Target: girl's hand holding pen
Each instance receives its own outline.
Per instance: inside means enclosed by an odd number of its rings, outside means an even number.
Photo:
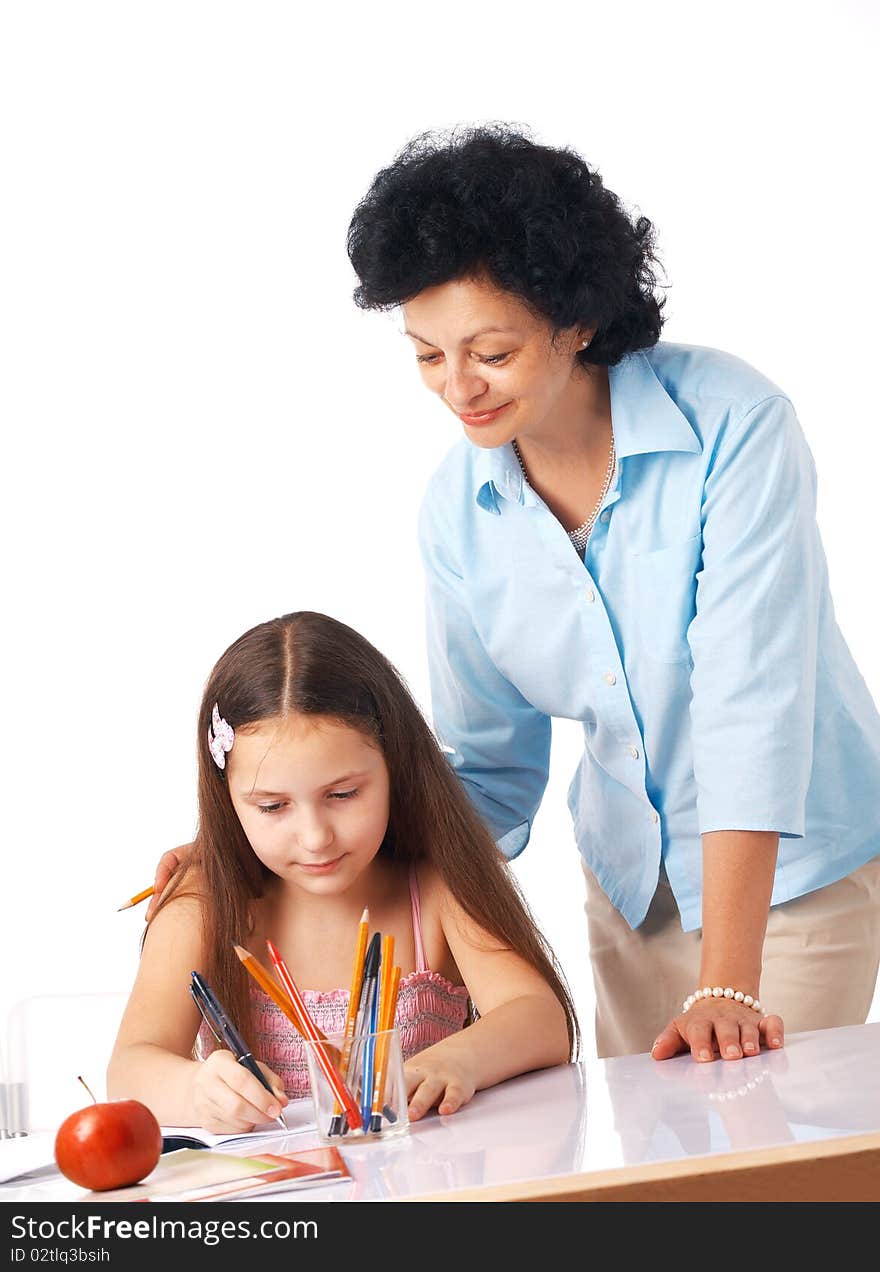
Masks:
[[[465,1049],[452,1051],[441,1043],[428,1048],[405,1063],[404,1068],[408,1100],[408,1113],[410,1121],[417,1121],[436,1105],[441,1115],[454,1113],[472,1098],[477,1087],[472,1064]]]
[[[194,1064],[191,1098],[197,1123],[213,1134],[230,1134],[250,1131],[254,1126],[277,1119],[287,1101],[283,1086],[279,1078],[260,1062],[260,1068],[266,1076],[276,1097],[272,1096],[250,1072],[237,1062],[230,1050],[215,1050],[204,1061]]]

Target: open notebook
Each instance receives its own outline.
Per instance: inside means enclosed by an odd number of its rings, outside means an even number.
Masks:
[[[57,1170],[54,1155],[55,1131],[44,1131],[14,1139],[4,1140],[0,1144],[0,1183],[37,1174],[42,1175]],[[228,1135],[214,1135],[200,1127],[186,1126],[162,1126],[163,1153],[185,1148],[218,1148],[223,1150],[228,1146],[249,1144],[271,1139],[277,1142],[281,1151],[287,1148],[287,1141],[277,1122],[273,1121],[256,1127],[250,1132]],[[289,1136],[297,1135],[315,1128],[313,1107],[310,1099],[300,1099],[287,1105],[284,1111]]]
[[[252,1141],[283,1137],[284,1133],[275,1120],[254,1127],[251,1131],[231,1134],[213,1134],[200,1127],[186,1126],[162,1126],[163,1152],[176,1149],[203,1147],[213,1148],[244,1144]],[[288,1104],[282,1112],[288,1129],[287,1134],[296,1134],[315,1129],[313,1105],[310,1099],[299,1099]]]

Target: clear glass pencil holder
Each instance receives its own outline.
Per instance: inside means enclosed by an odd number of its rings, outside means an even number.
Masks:
[[[407,1095],[399,1030],[394,1028],[386,1031],[356,1036],[348,1049],[347,1062],[343,1034],[328,1034],[325,1042],[305,1041],[305,1045],[317,1131],[323,1142],[339,1146],[357,1140],[386,1140],[408,1133]],[[351,1117],[339,1095],[341,1077],[357,1113]]]

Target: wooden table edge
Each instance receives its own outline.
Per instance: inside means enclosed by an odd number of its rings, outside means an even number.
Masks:
[[[743,1151],[737,1151],[567,1175],[419,1195],[404,1199],[410,1201],[797,1201],[880,1201],[880,1131]]]

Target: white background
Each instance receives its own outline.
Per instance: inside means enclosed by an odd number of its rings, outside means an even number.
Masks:
[[[877,466],[877,7],[869,3],[477,4],[302,5],[104,2],[5,4],[0,11],[2,454],[3,599],[0,758],[3,821],[0,1022],[16,999],[40,993],[127,989],[135,971],[144,908],[117,913],[119,903],[151,882],[160,851],[189,839],[195,824],[194,720],[205,676],[227,644],[254,623],[297,608],[322,609],[359,629],[397,664],[428,711],[415,515],[426,479],[458,434],[449,413],[423,391],[397,319],[356,310],[345,244],[347,221],[373,175],[418,130],[497,119],[529,126],[538,141],[577,148],[626,203],[654,220],[669,282],[665,338],[726,348],[753,363],[792,395],[819,469],[819,513],[839,621],[874,696],[880,697],[876,566]],[[580,874],[564,797],[580,741],[576,725],[556,728],[552,778],[529,848],[514,868],[573,985],[590,1056],[592,1005]]]

